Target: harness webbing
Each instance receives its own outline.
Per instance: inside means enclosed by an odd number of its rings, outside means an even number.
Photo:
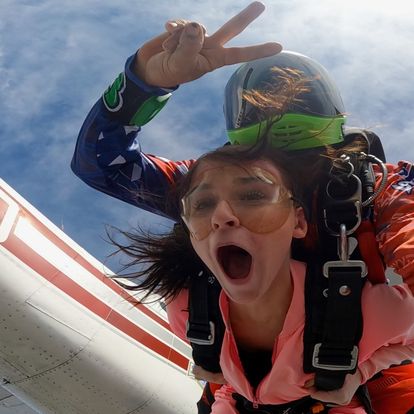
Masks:
[[[316,401],[309,397],[304,398],[284,404],[273,405],[263,404],[254,404],[239,394],[234,393],[233,396],[236,402],[236,408],[239,414],[317,414],[324,414],[329,412],[329,408],[323,403]]]
[[[362,330],[361,293],[364,280],[361,276],[359,269],[345,268],[330,268],[328,279],[320,279],[318,271],[308,266],[305,288],[305,297],[306,319],[304,335],[304,372],[315,372],[315,384],[318,389],[329,390],[339,389],[343,384],[347,373],[355,372],[358,354],[357,345],[361,336]]]
[[[221,346],[225,329],[219,306],[219,295],[222,288],[207,268],[198,274],[192,281],[189,290],[189,316],[187,328],[187,337],[191,344],[193,351],[193,359],[195,363],[208,371],[215,373],[221,372],[220,359]]]

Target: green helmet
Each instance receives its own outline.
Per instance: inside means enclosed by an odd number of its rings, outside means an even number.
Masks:
[[[343,126],[345,122],[344,106],[338,90],[326,71],[319,63],[308,57],[294,52],[283,51],[276,55],[246,63],[239,67],[231,77],[226,86],[225,93],[224,111],[228,136],[231,143],[251,145],[266,133],[271,134],[272,143],[277,147],[289,150],[298,150],[317,147],[339,143],[343,141]],[[293,70],[307,79],[307,90],[299,94],[292,102],[284,113],[273,119],[270,130],[266,127],[269,120],[263,117],[263,112],[244,98],[244,93],[249,90],[264,91],[269,90],[269,84],[276,86],[280,82],[283,69],[288,75]]]

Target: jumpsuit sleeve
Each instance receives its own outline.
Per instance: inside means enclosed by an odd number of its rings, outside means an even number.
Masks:
[[[409,286],[410,290],[414,293],[414,168],[411,163],[400,161],[397,166],[387,165],[388,175],[386,186],[383,192],[379,195],[375,201],[374,210],[374,215],[376,230],[376,235],[380,251],[384,258],[386,265],[394,269],[397,274],[401,275],[405,283]]]
[[[131,68],[135,58],[134,54],[127,61],[124,70],[107,89],[88,114],[79,133],[71,166],[74,173],[87,184],[102,192],[145,210],[174,219],[178,217],[178,211],[167,211],[165,196],[177,180],[186,173],[193,160],[172,161],[142,152],[138,138],[141,127],[152,119],[165,105],[174,89],[157,88],[146,84],[134,74]]]
[[[396,365],[406,361],[414,361],[414,344],[408,345],[395,344],[388,346],[384,346],[372,354],[370,358],[361,364],[358,367],[362,376],[362,383],[364,383],[379,372],[390,367],[395,364]]]
[[[359,344],[359,364],[363,363],[367,360],[378,350],[385,346],[394,345],[412,345],[414,342],[414,297],[408,288],[405,284],[390,286],[383,284],[377,284],[373,285],[366,281],[361,298],[364,329]]]
[[[167,303],[166,308],[168,318],[170,326],[175,335],[187,342],[186,329],[188,318],[188,290],[183,288],[175,298],[171,300]]]

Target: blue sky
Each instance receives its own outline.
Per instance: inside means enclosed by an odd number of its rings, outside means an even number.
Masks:
[[[105,240],[104,224],[110,224],[125,229],[141,224],[164,228],[169,225],[167,221],[108,197],[88,187],[72,174],[69,166],[78,132],[89,109],[108,85],[122,69],[125,60],[145,41],[161,32],[165,21],[171,18],[183,18],[202,22],[211,33],[250,1],[214,0],[195,2],[188,0],[119,1],[99,0],[0,0],[0,176],[10,185],[70,236],[102,262],[113,249]],[[338,84],[348,113],[348,125],[371,128],[381,136],[389,161],[394,162],[400,159],[414,160],[414,85],[412,78],[414,71],[414,27],[412,20],[414,5],[410,0],[317,0],[268,0],[264,13],[229,45],[247,45],[275,40],[283,44],[284,48],[309,55],[324,65]],[[234,67],[220,69],[198,80],[180,87],[163,111],[143,130],[141,143],[144,151],[175,159],[193,157],[224,142],[225,136],[222,112],[222,91]],[[111,260],[108,265],[116,269],[116,262]]]

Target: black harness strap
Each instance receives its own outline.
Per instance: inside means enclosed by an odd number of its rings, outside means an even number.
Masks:
[[[189,307],[190,309],[187,327],[187,337],[192,343],[206,345],[211,345],[214,341],[215,330],[213,321],[209,317],[208,288],[208,282],[202,270],[191,284],[189,298]]]
[[[356,136],[362,136],[366,140],[369,149],[369,153],[374,155],[380,159],[384,162],[386,162],[386,158],[385,154],[380,138],[373,132],[369,130],[364,129],[355,127],[344,127],[344,142],[339,145],[341,146],[346,145],[353,142]],[[338,145],[333,145],[334,147],[338,147]]]
[[[372,407],[371,400],[369,395],[368,388],[366,384],[364,384],[359,387],[356,392],[355,395],[361,403],[365,409],[367,413],[368,414],[375,414]]]
[[[316,262],[308,263],[305,290],[306,319],[304,337],[304,372],[315,372],[315,384],[318,389],[329,390],[342,388],[346,374],[355,372],[358,360],[358,344],[362,334],[361,294],[366,274],[366,264],[359,260],[350,260],[348,235],[352,234],[361,222],[362,206],[362,183],[354,173],[354,167],[347,157],[335,161],[326,182],[322,184],[318,192],[318,210],[319,248]]]
[[[215,398],[209,383],[206,383],[203,390],[203,393],[200,400],[197,403],[197,413],[200,414],[210,414],[211,412],[211,407],[215,400]]]
[[[305,300],[306,318],[304,334],[304,371],[308,373],[315,372],[315,384],[317,388],[325,390],[341,389],[347,373],[355,372],[358,354],[357,345],[362,333],[361,292],[365,279],[361,277],[360,268],[332,267],[328,268],[328,277],[319,277],[323,272],[322,267],[315,264],[309,264],[307,270],[305,286]]]
[[[356,345],[361,337],[362,331],[361,294],[363,282],[361,275],[361,269],[357,267],[330,267],[328,271],[328,289],[324,295],[328,295],[324,323],[324,328],[321,342],[315,344],[312,357],[312,365],[315,370],[315,385],[318,389],[333,390],[342,387],[346,374],[355,372],[358,359],[358,349]]]
[[[254,404],[240,394],[234,393],[233,396],[236,402],[236,408],[239,414],[317,414],[324,414],[329,412],[329,409],[326,404],[316,401],[309,397],[305,397],[301,399],[284,404],[273,405],[261,404]]]
[[[212,274],[207,269],[200,272],[192,281],[189,290],[189,315],[187,329],[187,337],[191,344],[193,352],[193,359],[195,363],[208,371],[216,373],[221,372],[219,359],[224,331],[224,323],[221,316],[219,305],[219,295],[221,290],[220,286]]]

